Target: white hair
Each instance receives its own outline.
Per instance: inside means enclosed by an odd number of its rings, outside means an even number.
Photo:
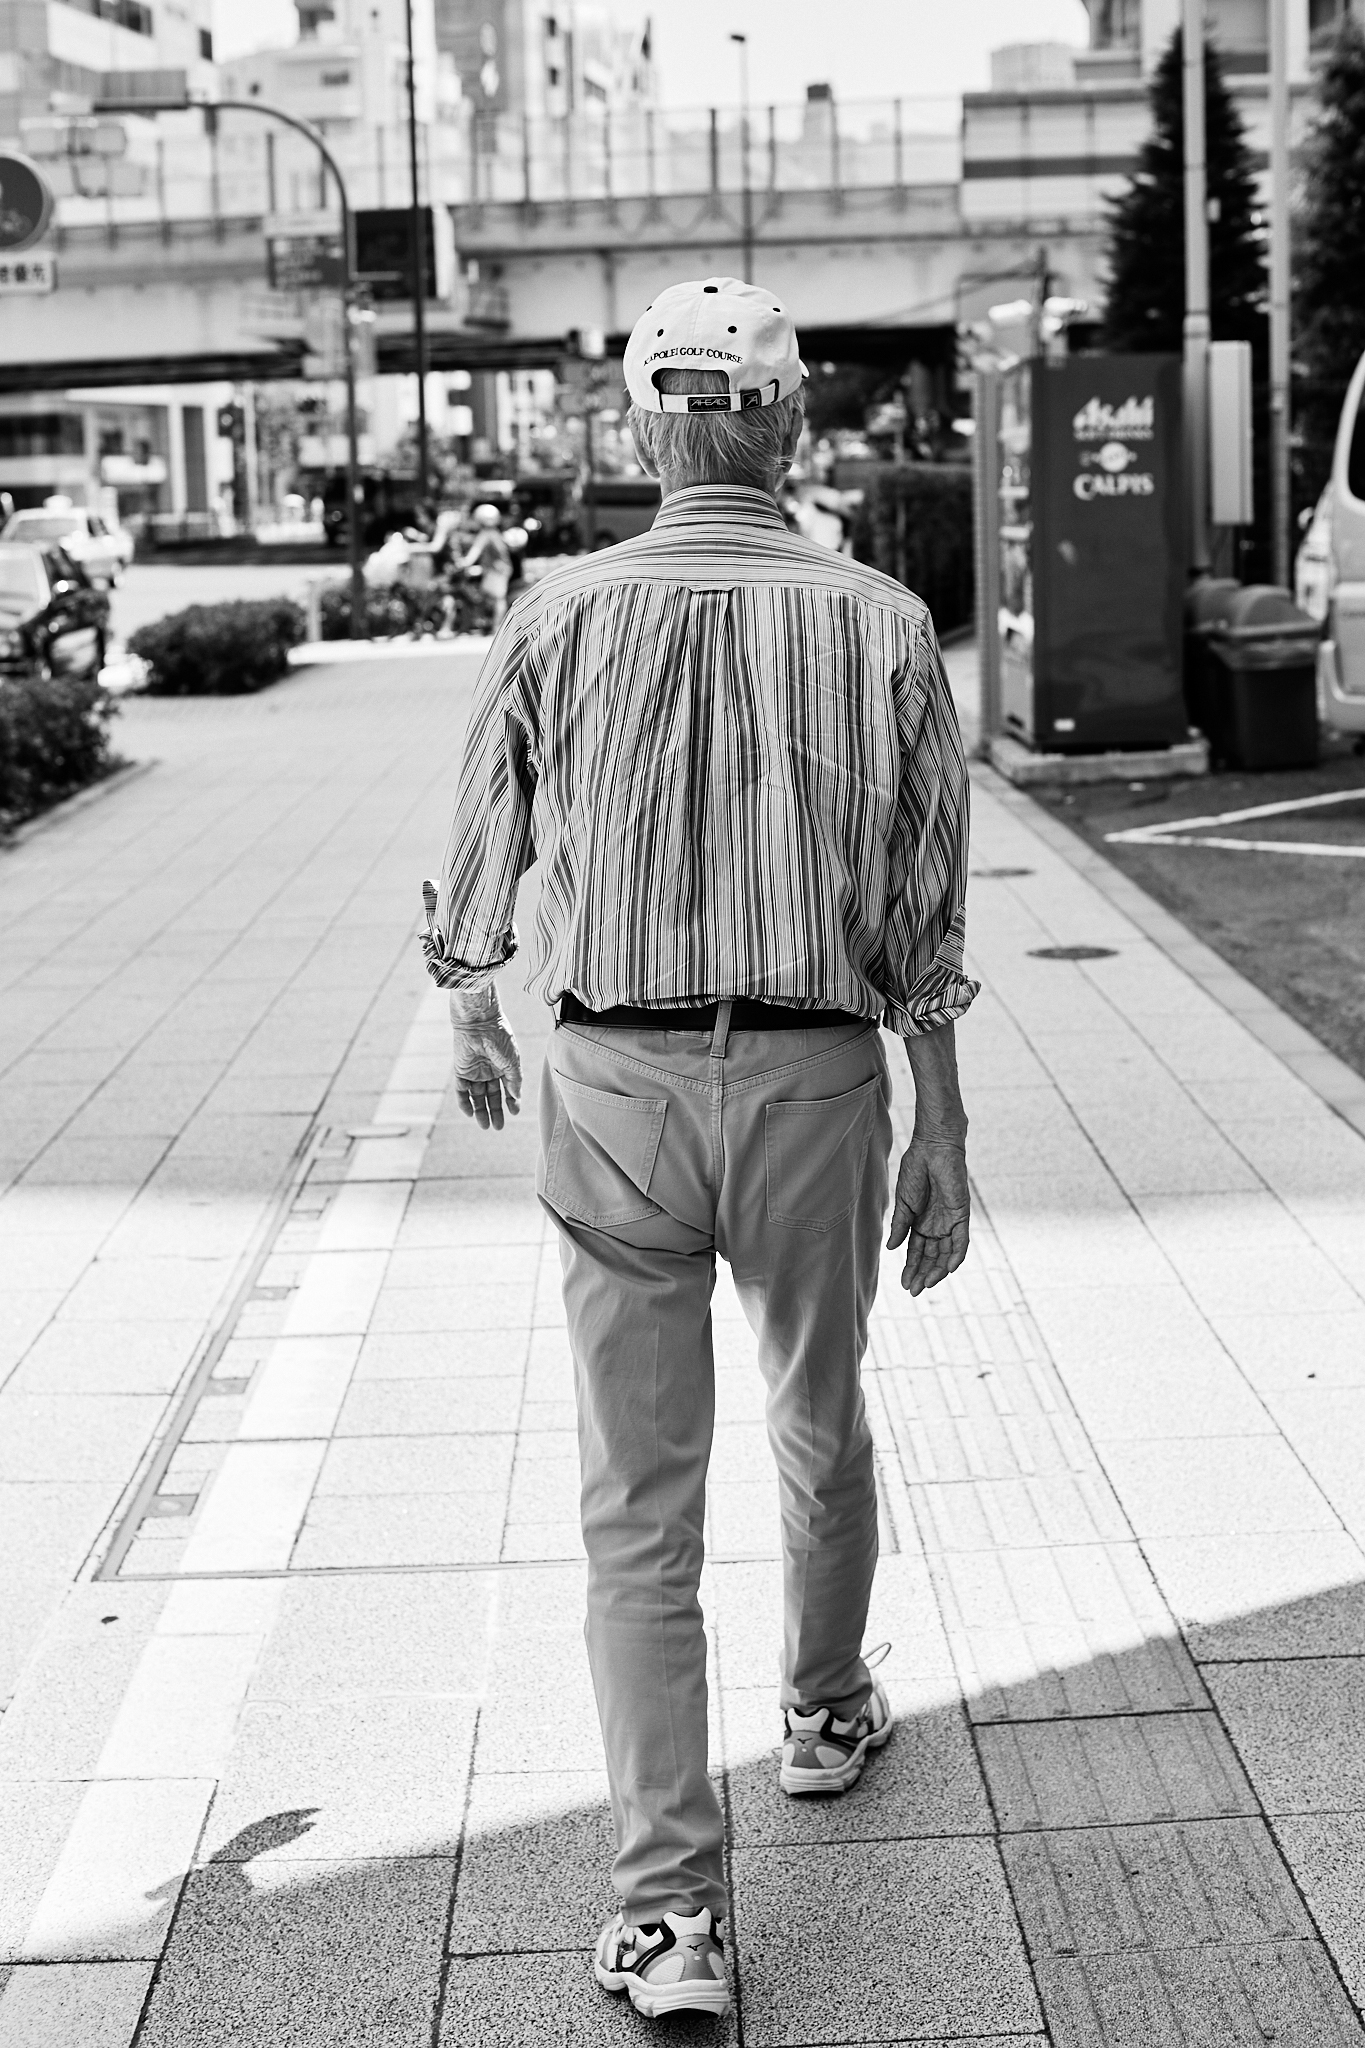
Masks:
[[[804,399],[799,391],[766,406],[716,413],[659,413],[632,404],[628,417],[631,428],[658,470],[676,486],[695,484],[734,484],[773,492],[790,461],[785,446],[792,421],[804,415]],[[674,369],[660,372],[657,386],[663,393],[692,394],[727,392],[730,387],[724,372]]]

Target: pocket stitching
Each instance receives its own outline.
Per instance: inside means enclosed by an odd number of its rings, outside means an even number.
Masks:
[[[576,1092],[657,1118],[657,1130],[649,1162],[651,1179],[656,1164],[667,1104],[665,1099],[630,1097],[599,1089],[554,1073],[556,1087],[561,1091],[553,1136],[546,1155],[543,1197],[558,1214],[591,1227],[612,1228],[662,1215],[662,1207],[637,1188],[641,1205],[623,1210],[590,1209],[575,1200],[571,1191],[566,1200],[555,1184],[565,1139],[572,1123],[562,1091]],[[634,1186],[622,1169],[618,1168],[627,1184]]]
[[[767,1206],[769,1221],[784,1227],[802,1229],[817,1234],[823,1234],[848,1218],[856,1207],[860,1191],[857,1185],[849,1203],[834,1215],[817,1219],[797,1217],[778,1210],[773,1206],[772,1191],[771,1156],[767,1142],[774,1119],[794,1114],[813,1115],[829,1108],[827,1101],[768,1104],[765,1114],[765,1163],[767,1167]],[[874,1122],[873,1091],[880,1089],[882,1076],[876,1075],[849,1094],[862,1094],[867,1098],[859,1111],[863,1124],[863,1132],[854,1183],[862,1182]]]

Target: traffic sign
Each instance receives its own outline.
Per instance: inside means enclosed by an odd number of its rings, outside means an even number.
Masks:
[[[42,251],[16,258],[0,257],[0,297],[20,295],[40,295],[52,292],[56,285],[56,259],[50,252]]]
[[[337,289],[344,283],[344,250],[340,234],[271,234],[267,241],[267,273],[270,289],[288,292],[305,292]]]
[[[123,122],[116,120],[54,115],[20,123],[22,138],[30,158],[54,160],[75,157],[121,158],[127,154],[128,138]]]
[[[41,239],[49,224],[55,202],[52,189],[37,167],[26,157],[11,150],[0,151],[0,254],[14,254],[29,249]]]

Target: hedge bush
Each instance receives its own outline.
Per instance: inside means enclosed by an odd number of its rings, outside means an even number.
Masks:
[[[287,671],[289,650],[304,638],[306,623],[302,609],[292,601],[283,598],[260,601],[239,600],[191,607],[137,630],[128,639],[129,650],[147,662],[150,671],[146,688],[154,695],[227,695],[254,692],[279,679]]]
[[[8,830],[100,777],[111,765],[109,724],[117,706],[93,678],[54,677],[0,680],[0,829]]]
[[[972,476],[965,467],[919,463],[868,468],[859,479],[866,494],[853,523],[855,556],[894,577],[925,600],[940,634],[971,621],[973,616],[974,576]]]

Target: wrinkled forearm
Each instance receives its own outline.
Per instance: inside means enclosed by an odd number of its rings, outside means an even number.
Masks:
[[[961,1095],[956,1056],[954,1023],[948,1022],[935,1029],[907,1036],[904,1041],[915,1087],[915,1134],[918,1139],[964,1143],[969,1123]]]
[[[490,969],[488,980],[477,986],[449,989],[448,994],[452,1025],[456,1027],[485,1025],[501,1020],[502,1014],[496,985]]]

